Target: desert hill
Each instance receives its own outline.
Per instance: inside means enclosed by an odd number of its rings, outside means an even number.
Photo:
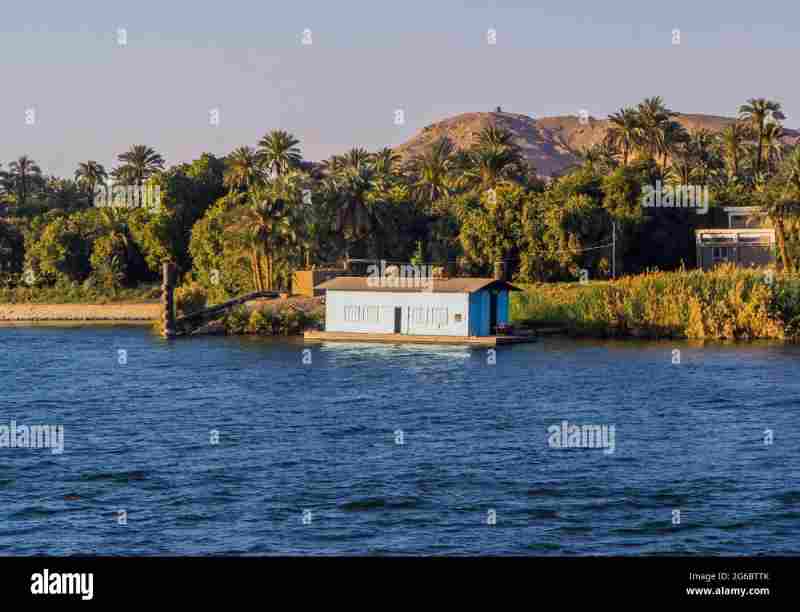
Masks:
[[[579,161],[578,154],[582,149],[601,142],[605,136],[609,124],[607,120],[589,117],[587,124],[582,124],[578,116],[558,116],[535,119],[525,115],[502,112],[476,112],[461,114],[432,124],[395,149],[403,158],[416,155],[442,136],[448,136],[459,149],[469,147],[473,140],[473,135],[491,123],[509,130],[521,147],[526,158],[533,163],[539,175],[550,176],[560,173]],[[691,131],[702,129],[719,132],[735,121],[735,118],[698,114],[678,114],[674,119]],[[800,144],[800,131],[785,129],[784,141],[788,144]]]

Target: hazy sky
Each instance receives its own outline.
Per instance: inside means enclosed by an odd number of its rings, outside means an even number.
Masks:
[[[782,102],[789,127],[800,127],[800,80],[796,74],[800,53],[800,3],[787,1],[693,0],[433,0],[363,1],[173,0],[121,2],[106,0],[4,2],[0,38],[3,85],[0,95],[0,164],[26,153],[38,161],[45,172],[70,177],[79,161],[93,159],[113,168],[115,157],[133,144],[148,144],[163,154],[169,164],[190,160],[205,151],[223,155],[238,145],[254,144],[267,130],[288,129],[300,139],[305,158],[315,161],[358,145],[369,149],[400,144],[427,124],[461,112],[502,109],[537,116],[578,113],[583,107],[598,118],[650,95],[662,95],[671,109],[731,116],[748,97],[767,97]],[[219,127],[210,126],[210,110],[219,109]],[[127,45],[118,45],[117,28],[126,29]],[[26,109],[35,108],[35,124],[26,125]],[[395,110],[404,110],[405,125],[395,125]],[[311,45],[300,44],[305,28],[311,29]],[[496,30],[496,45],[487,44],[487,30]],[[672,29],[680,29],[680,45],[673,45]]]

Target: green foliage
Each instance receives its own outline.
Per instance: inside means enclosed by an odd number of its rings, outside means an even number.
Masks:
[[[157,285],[144,285],[134,288],[121,288],[111,293],[93,280],[91,276],[82,283],[74,283],[64,280],[52,286],[28,286],[21,276],[10,276],[0,277],[0,303],[20,304],[29,303],[52,304],[72,303],[91,304],[101,304],[119,302],[135,302],[150,301],[158,299],[160,291]]]
[[[24,258],[24,235],[16,225],[4,221],[0,218],[0,276],[11,274],[21,274]]]
[[[158,218],[156,227],[151,228],[149,234],[154,244],[152,249],[156,254],[176,262],[181,271],[191,270],[191,263],[189,248],[192,227],[206,212],[212,204],[226,193],[224,182],[224,161],[206,153],[193,162],[171,168],[159,174],[157,180],[161,195],[162,216]]]
[[[273,308],[263,307],[252,311],[249,319],[248,330],[249,333],[260,335],[277,335],[279,329],[280,321],[279,317]]]
[[[494,262],[515,258],[518,253],[519,245],[523,242],[522,229],[523,210],[526,205],[526,195],[523,189],[517,185],[504,182],[481,193],[479,206],[475,206],[462,210],[461,217],[462,222],[460,236],[465,257],[471,263],[485,269],[490,269]]]
[[[114,290],[123,284],[129,275],[129,264],[123,237],[111,234],[106,234],[95,240],[90,260],[91,266],[98,280],[107,289]]]
[[[299,335],[314,321],[302,311],[287,306],[279,307],[265,306],[254,310],[250,314],[245,331],[234,332],[235,322],[231,327],[225,326],[229,333],[245,333],[268,336],[283,335]]]
[[[71,181],[44,175],[33,159],[22,156],[0,173],[0,215],[13,217],[13,223],[0,222],[0,284],[19,289],[21,274],[30,270],[42,292],[61,286],[66,294],[88,282],[94,291],[111,296],[142,283],[157,282],[161,263],[169,259],[203,288],[212,304],[254,290],[289,288],[294,270],[357,258],[440,264],[457,259],[464,262],[460,273],[488,275],[497,259],[505,261],[507,272],[521,282],[572,280],[584,269],[592,280],[608,278],[613,267],[619,276],[653,269],[672,270],[695,261],[694,229],[716,222],[715,207],[759,204],[767,213],[776,231],[783,268],[790,272],[800,264],[800,148],[790,151],[780,136],[780,104],[756,97],[741,107],[741,121],[728,126],[722,135],[684,129],[658,96],[612,114],[607,138],[584,152],[582,163],[546,184],[537,178],[512,134],[493,121],[484,127],[466,148],[457,149],[453,142],[443,137],[405,161],[389,147],[372,153],[358,147],[317,165],[303,161],[298,139],[286,131],[271,131],[253,147],[239,147],[224,159],[206,153],[190,163],[165,168],[163,157],[150,147],[138,144],[119,156],[120,165],[110,173],[125,184],[159,186],[162,209],[156,213],[139,209],[116,214],[90,207],[93,188],[110,174],[95,161],[81,163]],[[712,211],[706,218],[684,209],[642,210],[642,188],[658,181],[665,184],[699,183],[710,188]],[[613,262],[610,245],[614,225],[617,257]]]
[[[249,328],[250,312],[245,306],[241,305],[234,308],[222,319],[223,326],[228,334],[234,335],[247,333]]]
[[[244,195],[232,194],[220,198],[202,219],[193,226],[190,245],[190,252],[193,263],[194,276],[201,285],[207,289],[211,301],[216,303],[237,295],[254,291],[255,287],[251,270],[249,254],[241,236],[235,227],[244,212]]]
[[[540,325],[563,325],[576,334],[715,339],[800,338],[800,277],[786,275],[768,276],[759,271],[738,269],[730,266],[722,266],[711,272],[694,271],[653,272],[605,283],[534,285],[523,293],[512,295],[511,317],[517,324]]]
[[[208,300],[208,296],[204,288],[200,285],[196,283],[192,283],[187,286],[178,287],[175,291],[174,296],[174,300],[177,316],[184,316],[202,310],[206,307]]]
[[[90,220],[79,214],[71,216],[58,216],[34,229],[26,238],[25,253],[25,268],[34,272],[37,283],[54,283],[62,277],[73,282],[83,282],[91,272],[90,256],[94,242],[93,226]],[[35,231],[40,228],[40,232]]]

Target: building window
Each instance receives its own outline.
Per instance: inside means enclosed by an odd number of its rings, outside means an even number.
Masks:
[[[346,321],[354,322],[358,321],[358,306],[346,306],[344,310],[344,317]]]
[[[412,311],[412,324],[421,327],[438,328],[447,327],[449,320],[449,312],[447,308],[415,307]]]
[[[380,320],[380,308],[377,306],[354,306],[345,306],[344,311],[344,320],[350,322],[359,322],[378,323]]]
[[[714,262],[723,261],[728,261],[730,255],[732,250],[727,247],[712,247],[712,259]]]
[[[371,323],[379,323],[379,306],[370,306],[366,308],[366,320]]]

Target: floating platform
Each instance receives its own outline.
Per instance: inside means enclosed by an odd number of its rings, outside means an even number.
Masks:
[[[405,343],[448,344],[469,345],[491,347],[502,345],[533,342],[537,339],[534,335],[482,336],[416,335],[376,333],[305,331],[303,340],[320,342],[325,341],[360,342]]]

